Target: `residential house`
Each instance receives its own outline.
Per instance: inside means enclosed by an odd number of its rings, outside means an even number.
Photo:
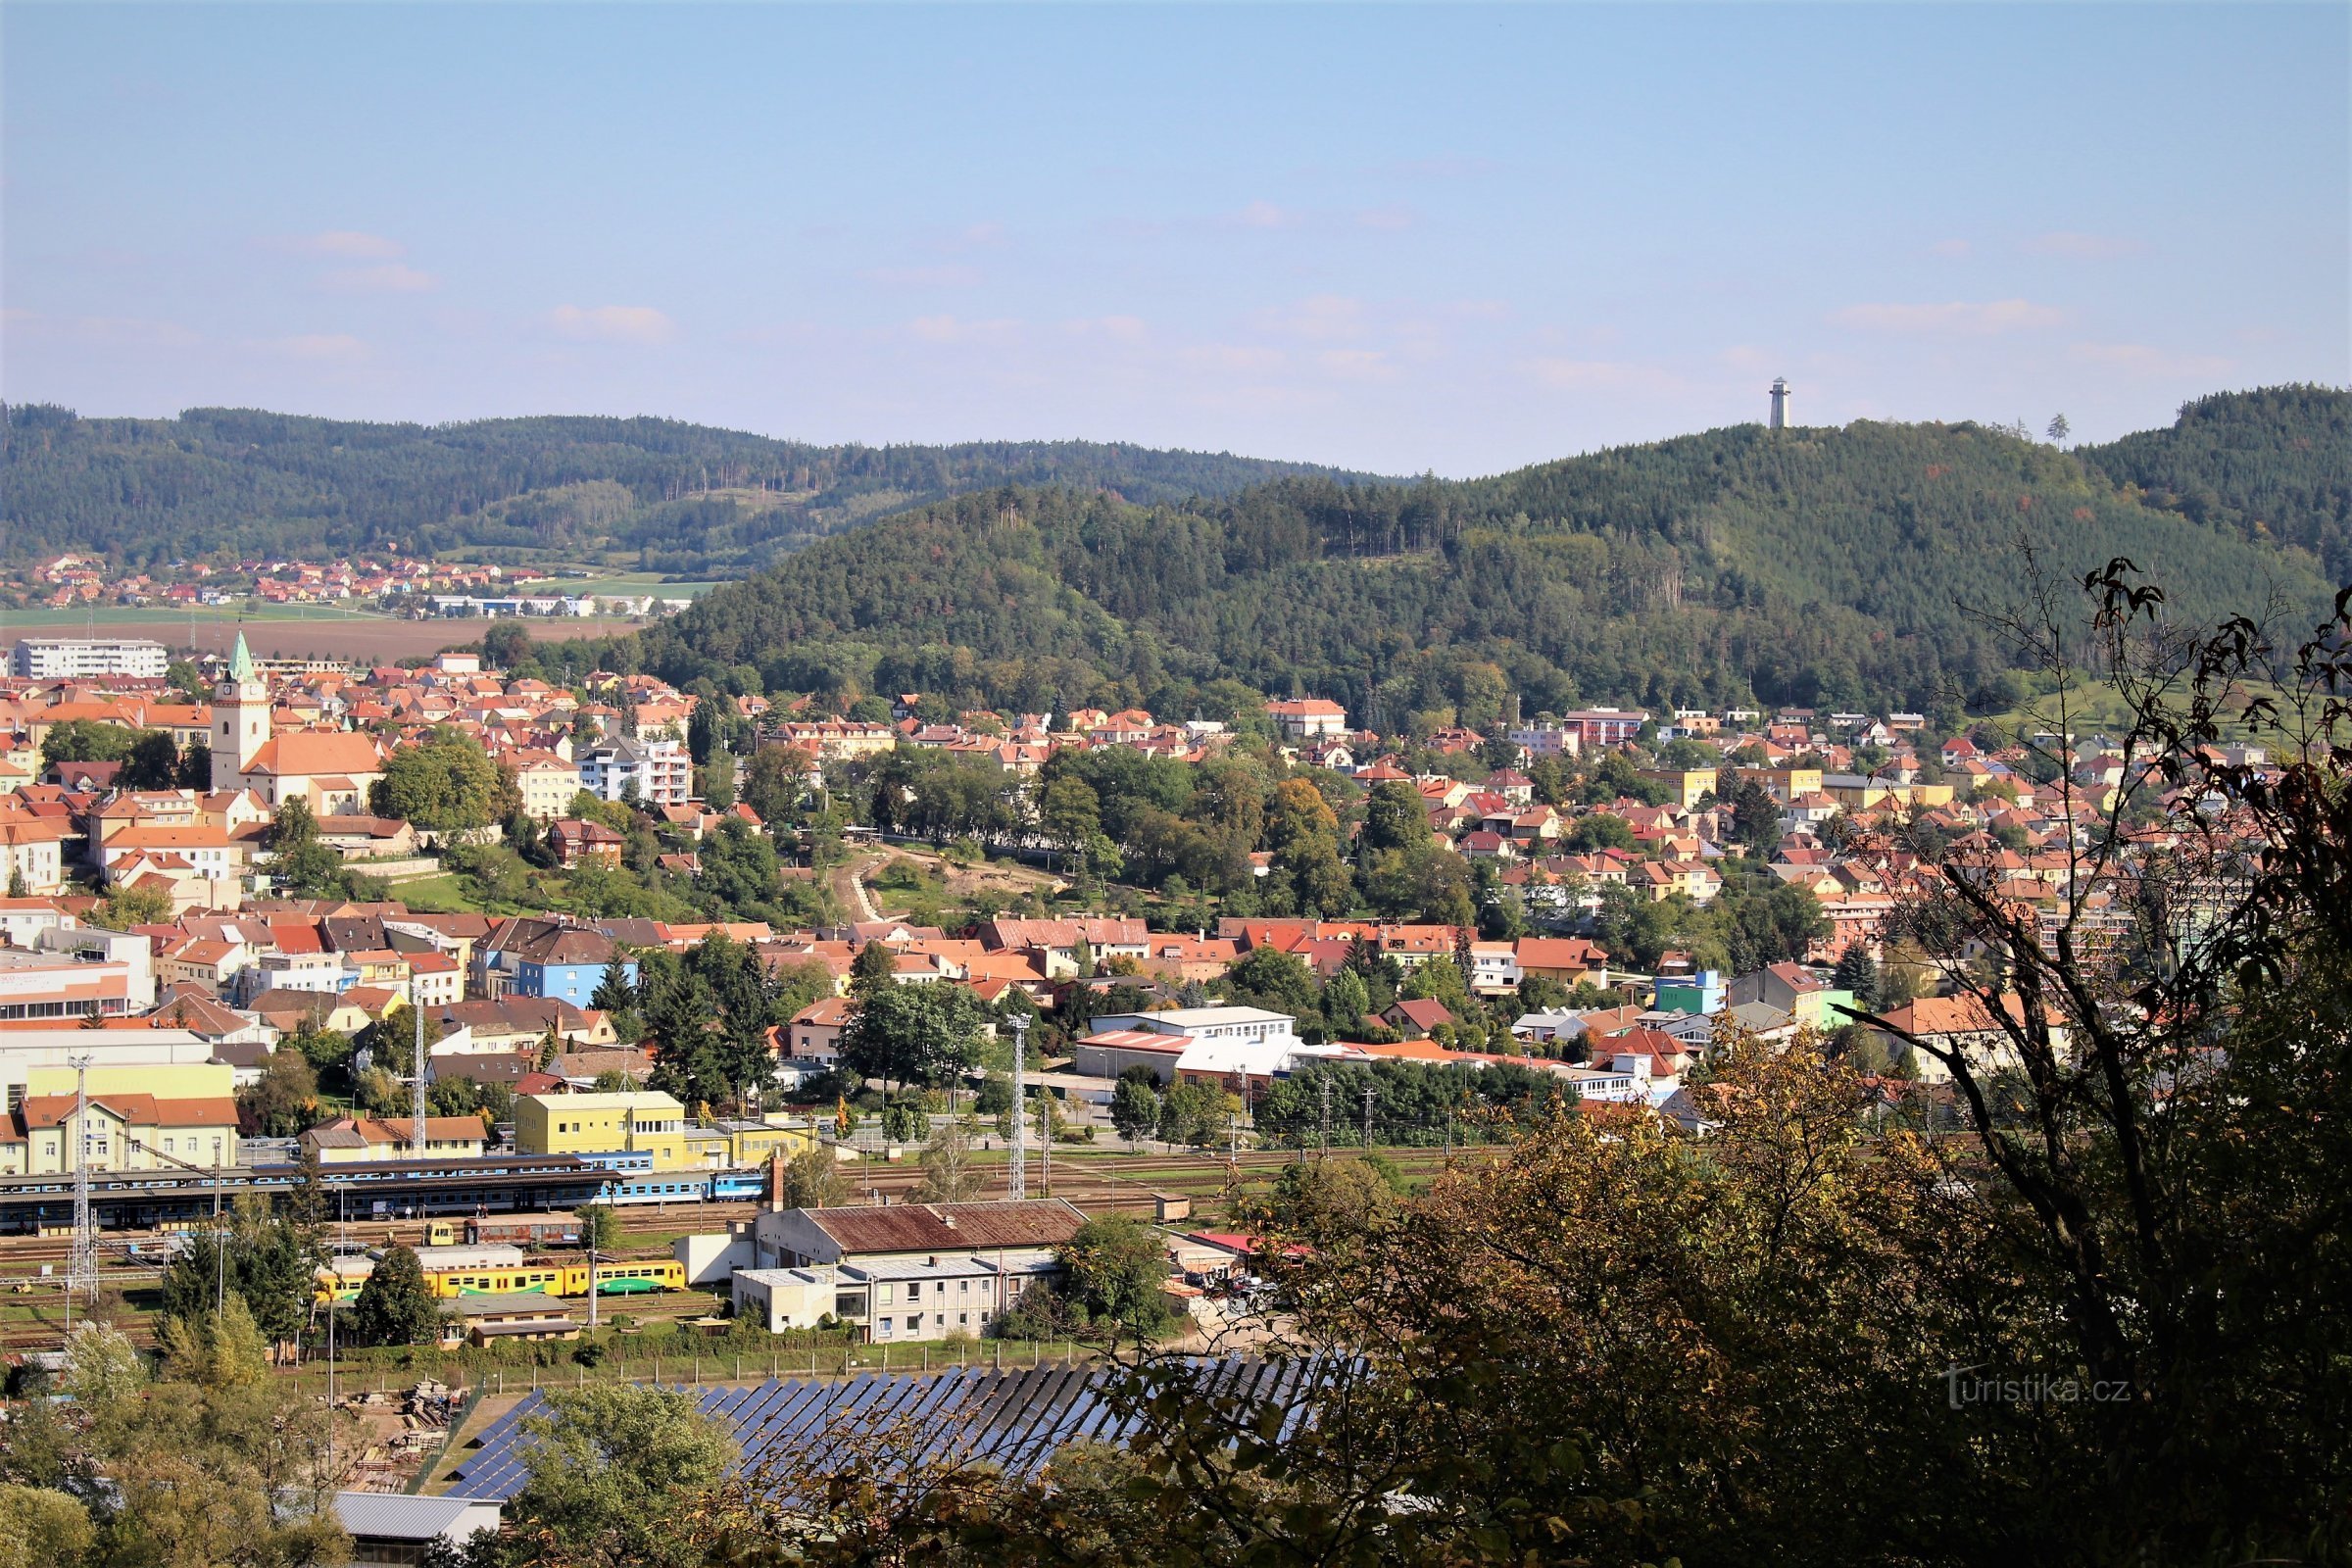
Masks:
[[[608,938],[591,928],[526,916],[510,922],[479,949],[476,960],[479,990],[492,1001],[510,995],[559,1000],[582,1007],[589,1005],[608,969],[616,965],[633,985],[638,966]]]

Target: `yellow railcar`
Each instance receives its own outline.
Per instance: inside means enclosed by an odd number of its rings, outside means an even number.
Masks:
[[[476,1295],[538,1294],[561,1298],[583,1298],[589,1293],[589,1263],[581,1262],[532,1262],[517,1266],[481,1266],[424,1271],[427,1288],[438,1298],[448,1299]],[[597,1294],[601,1297],[659,1293],[685,1289],[683,1265],[670,1261],[602,1261],[595,1266]],[[341,1270],[320,1270],[314,1298],[318,1304],[355,1299],[370,1270],[352,1269],[347,1261]]]

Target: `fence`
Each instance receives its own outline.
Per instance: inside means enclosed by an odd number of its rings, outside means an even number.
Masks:
[[[564,1355],[552,1362],[491,1361],[466,1351],[419,1348],[393,1354],[359,1352],[335,1368],[337,1393],[345,1397],[370,1392],[393,1392],[426,1380],[475,1389],[487,1396],[596,1384],[662,1383],[692,1386],[764,1381],[773,1378],[847,1378],[877,1371],[923,1372],[974,1367],[1025,1370],[1054,1365],[1075,1366],[1099,1358],[1096,1348],[1069,1341],[1045,1342],[991,1340],[904,1344],[810,1345],[741,1349],[719,1341],[707,1348],[666,1341],[662,1348],[629,1354],[629,1348],[610,1348],[592,1364]],[[284,1372],[307,1393],[324,1395],[328,1369],[320,1360]],[[548,1349],[568,1351],[569,1342],[548,1342]]]

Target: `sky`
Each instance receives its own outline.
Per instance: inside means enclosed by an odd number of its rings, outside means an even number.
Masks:
[[[2283,381],[2352,382],[2352,8],[2336,5],[1332,6],[119,5],[8,0],[0,20],[0,395],[101,415],[166,416],[198,405],[425,422],[542,413],[651,414],[826,443],[1091,437],[1457,477],[1764,416],[1772,377],[1789,378],[1796,420],[2068,418],[2078,441],[2167,423],[2188,397]]]

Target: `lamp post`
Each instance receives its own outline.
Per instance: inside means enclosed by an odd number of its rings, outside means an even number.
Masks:
[[[1026,1199],[1026,1086],[1025,1048],[1028,1020],[1025,1014],[1017,1013],[1009,1021],[1014,1037],[1014,1057],[1012,1069],[1010,1129],[1011,1133],[1007,1199],[1017,1202]]]

